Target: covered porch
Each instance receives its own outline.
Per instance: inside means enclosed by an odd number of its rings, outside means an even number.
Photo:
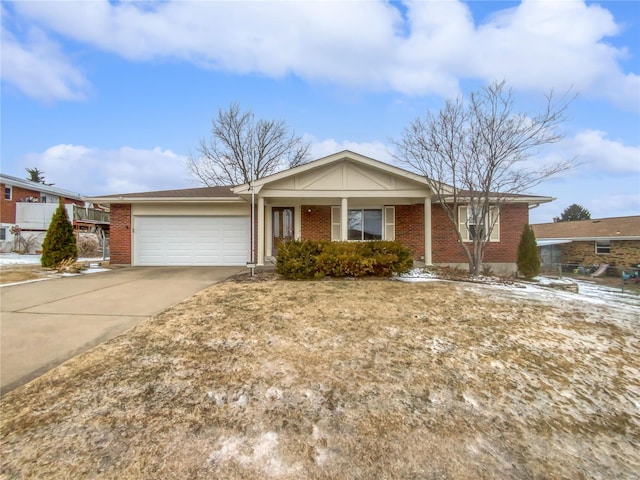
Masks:
[[[255,229],[254,244],[256,265],[263,265],[274,259],[280,241],[296,239],[343,241],[396,240],[412,249],[415,259],[423,261],[429,266],[432,262],[432,225],[431,212],[432,194],[423,177],[375,160],[347,151],[277,174],[234,188],[235,193],[254,205],[253,213]]]

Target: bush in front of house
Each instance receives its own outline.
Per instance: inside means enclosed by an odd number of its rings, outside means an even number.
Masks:
[[[528,224],[525,224],[518,247],[517,262],[518,271],[528,279],[530,279],[536,276],[540,273],[540,263],[534,231]]]
[[[56,268],[63,263],[77,260],[77,252],[76,239],[74,234],[73,227],[68,217],[66,208],[61,198],[59,206],[53,216],[43,243],[41,261],[42,266],[48,268]]]
[[[390,276],[395,273],[402,273],[412,268],[413,264],[411,251],[397,242],[393,241],[347,242],[338,242],[302,240],[285,242],[279,246],[276,267],[279,274],[288,279],[304,279],[321,278],[325,276],[339,277]]]

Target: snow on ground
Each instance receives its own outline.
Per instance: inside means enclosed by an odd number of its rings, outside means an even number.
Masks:
[[[41,255],[32,255],[13,253],[2,253],[0,256],[0,265],[21,265],[40,264]]]
[[[41,255],[36,255],[20,254],[12,252],[13,253],[0,253],[0,265],[40,265]],[[76,261],[81,262],[100,262],[104,260],[100,257],[96,258],[80,258]]]
[[[55,278],[82,275],[98,273],[109,271],[110,269],[101,267],[102,258],[79,258],[78,262],[86,264],[87,268],[78,273],[64,273],[48,272],[44,278],[31,278],[27,280],[1,284],[0,288],[25,283],[29,283],[47,280],[51,278]],[[35,267],[40,265],[41,255],[28,255],[13,253],[2,253],[0,256],[0,266],[10,269],[12,266],[19,267],[23,266],[27,267],[31,265]]]
[[[572,304],[589,305],[607,308],[632,320],[640,320],[640,296],[630,292],[623,292],[621,288],[616,288],[585,280],[540,276],[534,278],[532,282],[500,282],[495,279],[486,277],[478,277],[476,282],[468,285],[477,285],[489,284],[493,287],[509,293],[516,298],[521,297],[542,301],[546,303],[558,304],[565,302]],[[442,280],[435,274],[419,267],[392,279],[405,282],[418,282]],[[553,284],[563,286],[574,284],[578,286],[578,293],[553,288]]]
[[[440,280],[436,275],[424,269],[420,268],[415,268],[401,275],[395,276],[391,279],[398,281],[413,283],[433,281]]]

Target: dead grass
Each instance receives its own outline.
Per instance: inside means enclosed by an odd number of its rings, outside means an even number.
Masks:
[[[376,280],[358,281],[283,282],[261,277],[249,282],[231,281],[214,286],[105,344],[66,363],[2,398],[1,456],[3,478],[191,478],[259,479],[266,478],[348,479],[407,478],[433,479],[640,478],[640,338],[636,327],[616,320],[615,313],[602,307],[554,306],[520,298],[490,286],[444,282],[413,284]]]
[[[2,265],[0,268],[0,284],[5,284],[14,283],[37,279],[46,277],[49,272],[43,269],[38,265]]]

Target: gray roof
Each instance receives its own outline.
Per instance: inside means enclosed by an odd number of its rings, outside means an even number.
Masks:
[[[101,199],[112,199],[114,200],[121,199],[125,200],[130,199],[161,199],[165,198],[169,199],[182,198],[221,198],[225,197],[234,198],[240,198],[231,191],[232,186],[216,186],[210,187],[191,188],[145,192],[116,194],[92,197],[97,201]]]

